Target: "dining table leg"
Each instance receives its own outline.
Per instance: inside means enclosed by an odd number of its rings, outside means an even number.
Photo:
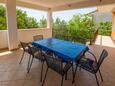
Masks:
[[[73,65],[74,66],[72,63],[72,69],[73,75],[73,79],[72,83],[75,83],[75,78],[78,65],[76,63],[75,71],[74,69]]]

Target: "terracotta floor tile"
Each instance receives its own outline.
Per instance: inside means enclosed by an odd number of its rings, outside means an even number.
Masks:
[[[11,72],[6,72],[2,73],[2,76],[0,77],[0,81],[7,81],[20,80],[24,80],[26,76],[26,72],[24,71],[9,71]]]
[[[22,50],[20,49],[15,51],[14,51],[11,53],[6,55],[0,56],[0,86],[41,86],[40,78],[41,64],[42,63],[37,60],[34,60],[34,61],[29,74],[27,74],[27,70],[28,54],[25,54],[24,58],[21,64],[19,64],[19,62],[21,58],[22,54]],[[97,45],[93,45],[91,46],[90,47],[91,51],[93,51],[95,55],[99,58],[100,52],[101,54],[102,49],[106,49],[108,51],[109,55],[105,60],[102,65],[101,67],[101,71],[104,79],[104,82],[101,82],[99,74],[97,74],[100,84],[100,86],[115,86],[115,53],[115,49],[114,47],[110,47]],[[64,85],[62,86],[97,86],[94,75],[91,74],[86,71],[82,70],[81,71],[77,71],[76,80],[75,84],[72,84],[72,78],[71,69],[68,73],[68,80],[64,80]],[[61,76],[56,73],[53,71],[49,70],[48,75],[45,82],[44,86],[60,86],[61,80]],[[46,69],[46,63],[44,67],[43,75],[43,77]],[[0,53],[2,52],[1,50]]]
[[[24,85],[22,86],[41,86],[41,84],[39,80],[37,79],[32,79],[30,80],[26,80],[24,81]]]
[[[23,86],[24,82],[24,80],[19,80],[15,81],[7,81],[1,82],[1,85],[0,86]]]

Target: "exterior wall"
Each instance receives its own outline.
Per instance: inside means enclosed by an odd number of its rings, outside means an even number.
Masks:
[[[115,39],[115,13],[113,11],[112,18],[112,31],[111,36],[114,41]]]
[[[115,4],[110,4],[112,5],[105,5],[97,6],[97,12],[92,14],[94,20],[98,23],[106,21],[112,21],[112,11],[115,6]]]
[[[115,4],[110,4],[112,5],[106,5],[98,6],[97,8],[99,13],[100,12],[113,12],[111,11],[115,8]]]
[[[104,12],[108,13],[111,13],[112,17],[112,31],[111,36],[114,41],[115,39],[115,4],[110,4],[112,5],[107,5],[99,6],[97,7],[98,11],[98,13],[106,13]],[[101,18],[100,17],[100,19],[101,19]]]
[[[8,45],[7,32],[7,30],[0,30],[0,49],[5,48],[9,47],[8,46]]]
[[[105,13],[94,13],[93,15],[93,19],[98,23],[108,21],[112,21],[112,13],[108,12],[110,13],[106,12],[107,13],[103,12]]]
[[[109,13],[111,13],[112,17],[112,31],[111,36],[114,41],[115,39],[115,15],[114,11],[115,7],[115,4],[110,4],[112,5],[107,5],[99,6],[97,7],[98,11],[98,13],[106,13],[104,12]]]
[[[18,30],[18,41],[31,42],[33,41],[33,36],[36,35],[42,34],[44,38],[51,38],[52,36],[52,29],[47,29],[49,28],[45,29],[24,29]],[[1,39],[0,44],[0,49],[7,48],[8,48],[8,43],[7,34],[7,30],[0,30],[0,35]]]
[[[114,41],[115,39],[115,32],[113,31],[112,30],[111,36]]]

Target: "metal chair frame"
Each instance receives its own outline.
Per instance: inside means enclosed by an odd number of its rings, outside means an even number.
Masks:
[[[30,51],[31,56],[32,56],[31,60],[29,60],[28,65],[27,73],[29,73],[33,62],[34,58],[39,59],[37,60],[41,61],[42,64],[41,69],[41,75],[40,82],[42,82],[43,69],[45,60],[43,54],[42,50],[37,48],[33,46],[33,47],[28,46],[28,47]],[[37,53],[39,54],[36,55],[34,54]],[[34,50],[36,51],[33,51]],[[38,53],[38,52],[39,52],[40,53]]]
[[[51,57],[52,56],[45,55],[45,56],[47,67],[44,78],[42,85],[43,86],[45,82],[48,70],[49,69],[50,69],[56,72],[60,75],[61,75],[62,79],[61,80],[61,86],[63,86],[63,81],[65,75],[65,80],[67,78],[67,74],[68,70],[72,67],[72,71],[73,70],[73,66],[72,63],[69,62],[65,64],[64,68],[63,65],[62,59],[61,61],[60,59]],[[59,67],[59,65],[60,65],[60,66]]]
[[[75,78],[76,70],[77,72],[77,67],[81,66],[79,67],[95,75],[95,78],[98,86],[99,86],[99,82],[96,74],[97,74],[98,70],[99,71],[99,75],[100,75],[102,82],[103,80],[103,79],[100,69],[100,67],[105,58],[108,56],[108,52],[104,49],[103,50],[98,61],[97,61],[96,57],[92,52],[88,51],[88,53],[89,53],[94,57],[95,61],[93,63],[97,64],[96,65],[96,67],[93,66],[93,64],[91,65],[88,64],[90,68],[91,66],[92,70],[89,69],[85,67],[85,63],[83,66],[82,61],[80,64],[80,59],[77,63],[76,61],[76,65],[74,77]],[[73,83],[74,81],[75,79],[73,79]],[[81,58],[82,58],[82,57],[81,56]]]
[[[23,51],[22,56],[19,63],[20,65],[24,57],[25,53],[31,54],[30,53],[28,48],[29,44],[30,43],[21,42],[20,40],[20,43],[23,49]],[[30,54],[29,57],[29,61],[31,57],[31,56]]]

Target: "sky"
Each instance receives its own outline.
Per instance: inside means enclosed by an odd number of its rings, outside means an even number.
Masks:
[[[95,7],[91,7],[93,8],[87,8],[77,9],[71,10],[61,11],[53,12],[53,18],[55,22],[55,19],[59,17],[61,20],[69,21],[72,17],[73,15],[78,14],[85,14],[96,10],[98,8]],[[47,17],[47,12],[38,10],[28,9],[29,8],[16,7],[24,11],[27,11],[25,12],[29,15],[28,16],[36,18],[37,22],[38,21],[44,16],[46,19]]]
[[[89,13],[96,10],[98,8],[94,7],[90,7],[92,8],[85,8],[79,9],[69,10],[61,11],[53,12],[53,18],[55,22],[56,18],[60,18],[62,20],[69,21],[72,17],[73,15],[80,14],[84,14]],[[32,9],[25,8],[17,6],[17,8],[22,10],[25,11],[27,11],[25,12],[29,15],[27,16],[34,17],[39,23],[39,20],[44,16],[47,20],[47,12],[45,11],[36,10]],[[0,4],[1,5],[6,6],[4,4]]]
[[[73,16],[73,15],[80,14],[84,14],[89,13],[96,10],[98,8],[95,7],[91,7],[93,8],[86,8],[82,9],[84,8],[80,9],[70,10],[66,11],[62,11],[53,13],[53,18],[56,19],[58,17],[63,20],[69,21]]]

